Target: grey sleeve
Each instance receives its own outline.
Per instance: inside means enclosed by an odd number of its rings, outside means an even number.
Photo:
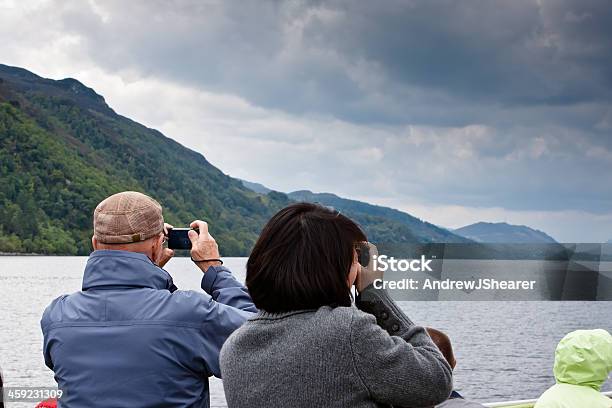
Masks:
[[[357,373],[371,396],[376,402],[399,406],[433,406],[447,399],[452,390],[452,370],[423,328],[415,325],[398,309],[385,292],[372,289],[370,294],[366,288],[358,300],[358,306],[374,311],[384,323],[381,328],[373,315],[355,311],[351,324],[350,340],[354,363]],[[390,335],[383,327],[387,328],[395,335]]]
[[[362,292],[356,297],[356,304],[359,309],[376,317],[377,324],[385,330],[391,335],[398,335],[402,332],[415,325],[396,305],[385,290],[375,290],[371,284]],[[435,346],[427,334],[426,336],[431,345]]]

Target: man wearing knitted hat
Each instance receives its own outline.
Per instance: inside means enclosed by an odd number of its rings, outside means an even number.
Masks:
[[[41,322],[44,339],[43,351],[46,365],[54,371],[58,386],[63,392],[58,406],[73,407],[135,407],[170,406],[209,407],[208,376],[220,377],[219,352],[226,338],[256,311],[245,287],[234,278],[229,270],[222,266],[217,245],[204,221],[192,221],[191,228],[198,228],[199,234],[190,230],[189,237],[192,243],[191,256],[198,268],[204,273],[201,285],[203,292],[177,290],[170,275],[161,267],[173,256],[173,252],[163,246],[168,225],[164,223],[161,206],[152,198],[138,192],[122,192],[104,199],[94,210],[93,252],[89,257],[84,273],[82,291],[55,299],[45,310]]]

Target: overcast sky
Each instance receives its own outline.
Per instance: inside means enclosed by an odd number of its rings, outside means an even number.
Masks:
[[[225,173],[287,192],[304,188],[395,207],[437,224],[453,228],[479,221],[505,221],[539,228],[563,242],[596,242],[612,238],[612,8],[609,1],[562,0],[520,1],[223,1],[42,1],[0,0],[0,63],[24,67],[40,75],[56,79],[74,77],[102,94],[113,109],[198,151]]]

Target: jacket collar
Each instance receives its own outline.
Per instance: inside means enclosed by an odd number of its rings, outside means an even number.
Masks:
[[[147,256],[141,253],[115,250],[98,250],[91,253],[84,272],[82,290],[96,289],[118,287],[144,287],[156,289],[166,289],[172,291],[177,288],[173,285],[171,276],[164,270],[153,264]]]

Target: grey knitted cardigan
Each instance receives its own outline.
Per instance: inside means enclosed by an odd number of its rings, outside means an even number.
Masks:
[[[397,406],[406,407],[429,407],[444,401],[452,391],[452,370],[423,328],[415,325],[393,302],[385,292],[368,287],[357,299],[356,307],[322,307],[317,310],[302,310],[279,314],[261,312],[232,334],[221,350],[221,370],[227,402],[230,408],[260,408],[288,407],[292,408],[351,407],[355,408]]]

